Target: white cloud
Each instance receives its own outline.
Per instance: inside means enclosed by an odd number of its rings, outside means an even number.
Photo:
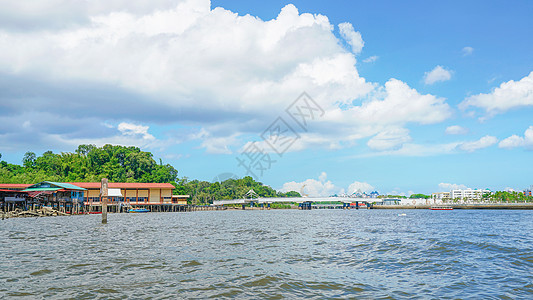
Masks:
[[[439,65],[434,68],[434,69],[430,71],[425,73],[424,78],[424,82],[429,85],[438,82],[442,82],[450,80],[452,75],[451,71],[445,69],[441,66]]]
[[[419,93],[400,80],[390,79],[384,86],[367,82],[357,71],[355,54],[360,52],[364,44],[360,34],[348,23],[339,24],[340,33],[352,47],[353,53],[347,52],[333,32],[335,28],[326,16],[300,13],[294,5],[286,5],[275,19],[265,21],[250,15],[242,16],[220,7],[212,9],[209,0],[170,1],[160,0],[133,4],[124,0],[82,2],[65,0],[51,0],[42,7],[43,15],[51,17],[31,23],[32,12],[13,13],[8,25],[0,20],[0,71],[20,86],[4,84],[26,94],[0,94],[0,102],[12,111],[9,116],[24,114],[21,106],[33,113],[33,119],[61,120],[60,115],[76,115],[80,124],[124,123],[120,132],[92,130],[89,134],[81,128],[74,138],[54,126],[42,127],[43,135],[58,135],[58,141],[80,140],[97,142],[109,139],[118,134],[123,138],[157,142],[145,127],[151,122],[165,125],[184,124],[203,133],[189,138],[197,139],[207,152],[232,153],[232,148],[246,143],[245,137],[261,133],[302,91],[307,91],[325,111],[324,117],[313,121],[309,130],[289,150],[297,151],[311,147],[334,149],[354,145],[359,139],[372,138],[370,145],[377,149],[395,148],[409,140],[408,135],[401,135],[408,123],[429,124],[440,122],[450,117],[451,110],[445,99]],[[57,24],[47,23],[58,16],[73,16],[68,20]],[[17,22],[26,24],[26,30],[12,30]],[[8,138],[0,135],[0,144],[7,144]],[[25,131],[19,127],[12,135]],[[0,115],[0,124],[8,120]],[[397,131],[395,140],[391,130]]]
[[[515,135],[513,135],[501,141],[498,146],[501,148],[507,148],[507,149],[519,147],[525,147],[531,149],[533,149],[533,126],[530,126],[525,132],[523,137]]]
[[[366,193],[373,191],[375,188],[371,185],[370,184],[365,182],[361,182],[355,181],[348,187],[348,194],[350,195],[354,193],[355,192],[359,191],[364,192],[368,192]]]
[[[523,137],[520,137],[516,135],[513,135],[501,141],[500,142],[498,146],[501,148],[509,148],[507,149],[513,148],[520,147],[525,145],[525,141]]]
[[[372,56],[371,56],[363,60],[364,63],[371,63],[377,61],[379,58],[379,56],[374,56],[376,55]]]
[[[229,148],[236,143],[236,139],[237,135],[235,135],[228,137],[204,137],[201,146],[206,149],[206,153],[217,154],[231,154],[234,152]]]
[[[389,150],[396,150],[400,148],[405,143],[411,141],[409,134],[409,130],[402,128],[392,128],[379,133],[368,141],[367,145],[372,149],[380,151]]]
[[[302,196],[317,197],[327,197],[337,193],[339,189],[330,181],[326,181],[328,175],[324,172],[322,172],[318,180],[312,179],[308,179],[302,182],[296,182],[294,181],[285,183],[280,190],[283,192],[295,191],[300,193]]]
[[[425,95],[420,94],[402,81],[395,79],[390,79],[385,85],[385,89],[379,89],[372,100],[364,103],[360,106],[355,106],[346,110],[346,114],[341,114],[339,110],[331,114],[331,117],[340,118],[346,117],[352,119],[354,123],[382,125],[389,125],[404,124],[408,122],[423,124],[431,124],[440,122],[451,116],[451,110],[444,98],[439,98],[429,94]]]
[[[475,49],[469,46],[467,46],[463,48],[462,51],[463,56],[467,56],[472,54],[474,50]]]
[[[338,25],[341,36],[345,39],[347,43],[351,45],[353,53],[355,54],[359,54],[361,52],[364,45],[364,42],[360,33],[355,31],[352,24],[347,22]]]
[[[331,196],[335,194],[340,194],[344,193],[345,189],[337,187],[329,180],[327,180],[327,173],[322,171],[319,176],[319,180],[313,179],[308,179],[299,183],[294,181],[285,183],[279,191],[285,192],[294,191],[299,192],[302,196],[317,197],[327,197]],[[363,192],[369,192],[375,190],[373,186],[365,182],[354,181],[348,188],[348,194],[351,194],[360,189]]]
[[[487,112],[489,116],[504,112],[510,109],[523,106],[533,106],[533,70],[529,75],[523,78],[519,81],[515,81],[511,80],[507,82],[503,82],[500,86],[492,90],[491,93],[474,95],[467,98],[462,102],[460,103],[459,107],[464,110],[470,107],[476,107],[484,109]]]
[[[466,142],[461,143],[458,147],[462,150],[469,152],[473,152],[477,150],[489,147],[497,143],[498,141],[497,137],[487,135],[483,137],[476,141]]]
[[[463,189],[467,189],[467,187],[465,185],[461,184],[441,183],[438,185],[440,193],[441,192],[448,192],[452,190]]]
[[[326,172],[322,172],[319,177],[319,181],[322,182],[326,182],[327,178],[327,174]]]
[[[468,133],[468,129],[465,128],[458,125],[454,125],[446,128],[445,133],[449,135],[462,135]]]
[[[123,122],[118,125],[118,129],[123,135],[130,136],[137,136],[135,135],[141,136],[143,139],[148,140],[152,140],[156,138],[152,135],[148,133],[149,126],[138,125],[130,123]]]

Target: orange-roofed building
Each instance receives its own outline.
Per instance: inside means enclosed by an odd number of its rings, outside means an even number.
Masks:
[[[33,184],[14,184],[11,183],[7,184],[0,184],[0,189],[5,190],[23,190],[31,186]]]
[[[150,205],[171,204],[173,203],[172,194],[174,187],[171,183],[126,183],[108,182],[108,189],[114,191],[113,195],[110,194],[110,202],[124,202],[133,205]],[[100,192],[101,182],[70,182],[70,184],[86,189],[86,199],[85,203],[98,205],[101,201]]]

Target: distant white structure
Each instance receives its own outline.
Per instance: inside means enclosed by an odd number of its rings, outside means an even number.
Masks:
[[[486,194],[490,194],[491,192],[490,190],[472,189],[466,189],[464,190],[458,189],[456,190],[451,190],[450,195],[451,199],[455,200],[455,199],[464,201],[465,200],[481,200],[483,195]]]
[[[434,204],[432,200],[433,199],[417,198],[403,198],[405,199],[401,199],[401,205],[429,205]]]
[[[432,199],[435,205],[436,204],[440,204],[445,202],[451,199],[450,196],[450,192],[441,192],[437,193],[432,193]]]
[[[435,204],[445,203],[451,201],[458,201],[462,202],[469,201],[477,201],[481,200],[484,194],[489,194],[492,192],[486,188],[485,190],[479,189],[472,189],[456,189],[449,192],[432,193],[432,199]]]

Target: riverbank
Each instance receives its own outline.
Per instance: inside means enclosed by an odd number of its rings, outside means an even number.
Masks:
[[[450,206],[454,209],[514,209],[529,210],[533,210],[533,203],[494,203],[492,204],[446,204],[446,206]],[[371,209],[429,209],[433,205],[374,205]]]
[[[451,207],[454,209],[483,209],[506,210],[533,210],[533,203],[495,203],[493,204],[453,204],[445,205]],[[5,212],[0,212],[0,219],[27,217],[67,216],[71,215],[49,207],[46,207],[35,210],[23,210],[17,209],[13,211]],[[432,205],[373,205],[370,209],[376,209],[384,210],[389,209],[430,209]],[[186,211],[190,212],[212,210],[234,210],[239,211],[243,210],[242,207],[231,207],[197,206],[191,206]],[[296,210],[301,209],[297,206],[294,205],[290,207],[274,207],[270,208],[264,207],[254,207],[246,206],[244,210]],[[367,207],[362,207],[359,209],[369,209]],[[91,214],[89,213],[79,213],[82,214]],[[152,211],[156,213],[161,211]],[[343,208],[335,208],[339,210]],[[348,208],[352,210],[356,208]],[[319,209],[323,210],[324,208]]]

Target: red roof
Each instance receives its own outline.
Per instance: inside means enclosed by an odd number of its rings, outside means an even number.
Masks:
[[[16,184],[10,183],[8,184],[0,184],[0,189],[24,189],[32,185],[33,184]]]
[[[23,192],[19,190],[14,190],[4,189],[0,189],[0,192],[5,192],[20,193],[26,193],[28,192]]]
[[[114,182],[116,183],[108,182],[108,188],[134,189],[160,188],[172,189],[176,188],[172,184],[168,183],[120,183]],[[100,189],[102,183],[98,182],[69,182],[69,183],[82,188],[89,189]]]

